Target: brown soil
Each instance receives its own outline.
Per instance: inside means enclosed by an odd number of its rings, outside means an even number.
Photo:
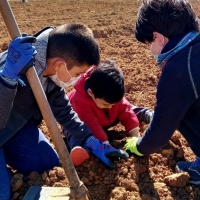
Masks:
[[[81,22],[86,24],[93,30],[101,48],[101,59],[109,58],[115,60],[122,69],[126,78],[125,83],[127,91],[126,97],[133,105],[144,106],[153,109],[155,102],[156,87],[160,74],[151,55],[148,47],[137,42],[133,36],[134,23],[136,18],[136,14],[141,1],[133,1],[129,0],[119,1],[111,0],[113,1],[91,1],[87,0],[65,1],[54,0],[44,1],[29,1],[27,4],[20,1],[10,1],[11,6],[20,30],[29,34],[34,34],[43,27],[51,25],[55,26],[70,22]],[[182,160],[193,161],[195,158],[185,139],[176,131],[171,139],[161,150],[147,157],[139,157],[132,155],[129,159],[114,161],[116,168],[113,170],[108,169],[93,156],[80,167],[75,167],[80,178],[88,188],[91,200],[159,200],[157,199],[166,200],[177,199],[181,200],[200,199],[200,189],[187,184],[188,177],[188,173],[175,174],[174,167],[177,161]],[[61,166],[52,170],[40,174],[33,172],[28,176],[24,176],[13,169],[11,187],[13,194],[13,199],[22,199],[30,186],[35,185],[56,187],[57,186],[69,186],[68,181]],[[108,132],[112,145],[119,148],[122,148],[127,137],[123,127],[119,124]],[[6,28],[2,19],[0,17],[0,50],[6,50],[10,39]],[[193,2],[192,3],[196,13],[200,13],[200,4]],[[48,131],[43,123],[41,127],[46,136],[50,139]],[[141,127],[142,134],[147,125]]]

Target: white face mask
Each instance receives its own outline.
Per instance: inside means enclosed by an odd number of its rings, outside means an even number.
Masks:
[[[57,72],[56,73],[55,75],[49,76],[54,83],[60,87],[65,88],[75,84],[78,80],[80,77],[80,75],[76,77],[72,77],[69,73],[67,69],[66,67],[66,69],[70,77],[70,80],[66,82],[63,81],[59,79]]]

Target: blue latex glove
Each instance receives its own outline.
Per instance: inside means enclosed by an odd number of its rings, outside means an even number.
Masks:
[[[84,148],[88,149],[89,150],[96,156],[104,163],[108,166],[112,168],[114,168],[114,164],[109,160],[107,156],[112,157],[128,158],[129,157],[128,153],[120,149],[116,149],[110,145],[108,144],[106,144],[100,141],[96,138],[94,136],[90,136],[86,141]]]
[[[18,79],[19,77],[19,75],[26,73],[27,70],[34,65],[34,56],[36,53],[35,47],[31,44],[36,41],[36,38],[32,36],[25,36],[23,37],[19,37],[15,39],[12,41],[11,42],[8,49],[8,54],[6,58],[6,62],[4,68],[1,72],[1,75],[11,79]]]

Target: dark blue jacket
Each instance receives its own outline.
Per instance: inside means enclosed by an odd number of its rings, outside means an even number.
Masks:
[[[196,155],[200,158],[200,36],[199,36],[186,47],[171,58],[167,63],[163,69],[157,87],[157,92],[156,96],[157,102],[154,111],[154,115],[151,123],[142,138],[138,139],[137,145],[138,151],[145,155],[150,154],[155,152],[165,145],[171,137],[176,129],[180,131],[187,140],[190,146]],[[162,52],[162,53],[166,52],[176,46],[182,37],[182,36],[170,40],[165,47]]]

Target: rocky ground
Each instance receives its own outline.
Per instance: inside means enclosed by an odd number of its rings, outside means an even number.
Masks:
[[[132,104],[140,106],[145,106],[152,110],[155,104],[156,85],[160,75],[160,72],[155,65],[155,61],[151,55],[148,47],[137,42],[133,36],[134,23],[136,18],[136,14],[141,1],[136,1],[127,0],[121,1],[113,0],[103,1],[97,0],[91,1],[87,0],[65,1],[56,0],[36,1],[29,0],[26,4],[19,1],[10,1],[11,6],[20,30],[29,34],[33,34],[45,26],[55,26],[70,22],[81,22],[88,25],[93,31],[101,47],[101,56],[102,60],[107,58],[115,60],[122,70],[125,76],[126,93],[126,97]],[[89,191],[89,196],[91,200],[173,200],[195,200],[200,199],[200,189],[191,185],[187,184],[188,174],[175,174],[174,167],[177,161],[183,160],[194,161],[195,157],[184,138],[183,138],[177,130],[167,144],[159,151],[147,157],[139,157],[132,155],[127,160],[123,160],[114,161],[116,166],[114,170],[108,169],[93,156],[80,167],[75,167],[80,178],[85,184]],[[42,173],[32,172],[27,176],[23,175],[12,169],[12,178],[11,187],[13,194],[13,199],[21,200],[30,186],[34,185],[55,187],[58,186],[70,186],[61,166],[54,169]],[[119,148],[123,148],[128,135],[120,124],[108,131],[112,146]],[[2,18],[0,18],[0,51],[6,50],[10,39]],[[200,11],[200,5],[198,1],[191,1],[195,11],[198,15]],[[40,127],[50,140],[50,136],[44,123]],[[142,134],[148,125],[142,125],[140,131]]]

